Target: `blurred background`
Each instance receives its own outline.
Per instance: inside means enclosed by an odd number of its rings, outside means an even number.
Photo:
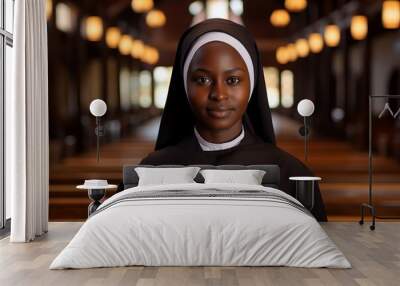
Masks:
[[[296,106],[301,99],[312,99],[316,108],[311,120],[312,132],[308,164],[317,176],[322,176],[321,189],[330,220],[354,220],[359,216],[359,203],[367,201],[368,187],[368,109],[369,95],[400,95],[400,2],[371,0],[269,0],[206,0],[202,1],[184,0],[47,0],[49,85],[50,151],[51,169],[50,180],[50,220],[86,219],[88,201],[86,192],[75,190],[75,186],[90,178],[107,179],[112,183],[122,182],[122,164],[135,164],[152,151],[157,134],[159,121],[165,102],[179,36],[190,26],[208,18],[226,18],[245,25],[256,40],[262,59],[270,104],[279,146],[303,160],[303,141],[297,131],[303,120],[297,113]],[[400,215],[400,191],[400,100],[375,99],[373,108],[374,130],[373,136],[375,201],[380,207],[377,212],[386,215]],[[89,103],[98,97],[108,104],[107,114],[101,119],[106,131],[101,141],[100,163],[96,162],[95,118],[89,112]],[[385,103],[389,103],[392,113],[388,112],[378,118]]]

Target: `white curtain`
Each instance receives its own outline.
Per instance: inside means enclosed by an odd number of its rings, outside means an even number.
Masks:
[[[48,184],[49,180],[48,153],[48,107],[47,32],[45,9],[45,0],[19,0],[15,2],[14,35],[14,52],[13,90],[11,96],[6,98],[6,187],[11,189],[11,231],[10,242],[28,242],[48,231]]]

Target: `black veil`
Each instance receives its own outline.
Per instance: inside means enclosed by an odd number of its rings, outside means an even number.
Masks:
[[[185,59],[192,46],[198,37],[205,33],[213,31],[225,32],[240,41],[249,53],[253,63],[254,69],[254,88],[244,118],[245,123],[250,129],[254,133],[264,141],[275,145],[275,138],[269,106],[264,78],[262,65],[257,47],[255,41],[247,29],[243,26],[227,20],[221,19],[209,19],[187,29],[181,37],[178,45],[165,107],[163,112],[155,150],[159,150],[168,146],[175,145],[185,137],[193,133],[194,120],[191,109],[189,105],[183,82],[183,67]]]

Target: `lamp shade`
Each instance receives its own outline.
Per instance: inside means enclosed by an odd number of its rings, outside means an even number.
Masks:
[[[119,47],[118,45],[119,50],[122,55],[128,55],[131,53],[132,45],[132,37],[129,35],[123,35],[121,38],[120,42],[119,43]]]
[[[286,49],[288,54],[289,61],[294,62],[292,61],[296,61],[298,57],[297,52],[295,45],[296,44],[291,43],[289,44],[288,44]]]
[[[149,59],[148,57],[148,62],[153,65],[157,63],[159,59],[159,53],[157,49],[155,48],[153,48],[149,51],[151,51],[150,54]]]
[[[290,16],[288,12],[286,10],[282,9],[278,9],[273,11],[270,17],[270,21],[273,26],[278,27],[284,27],[288,25],[290,21]]]
[[[90,41],[99,41],[102,39],[103,31],[103,22],[101,18],[97,16],[90,16],[86,18],[85,23],[85,34],[86,38]]]
[[[352,17],[351,21],[351,25],[350,30],[351,28],[351,34],[354,40],[362,40],[366,38],[368,31],[368,24],[367,17],[365,16],[360,15],[356,15]]]
[[[285,64],[289,61],[289,57],[286,46],[285,48],[284,46],[280,47],[279,47],[276,52],[276,60],[281,64]]]
[[[139,40],[135,40],[132,42],[131,55],[132,57],[136,59],[140,59],[142,56],[144,52],[144,45],[143,41]]]
[[[50,19],[52,16],[53,8],[53,4],[52,0],[46,0],[46,16],[47,20],[51,20]]]
[[[336,25],[327,25],[325,28],[324,33],[324,37],[326,45],[330,47],[337,47],[340,41],[340,28]]]
[[[109,27],[106,32],[106,43],[109,48],[117,48],[119,44],[119,42],[121,38],[121,32],[119,28],[117,27]]]
[[[399,28],[400,24],[400,1],[396,0],[391,0],[387,1],[384,1],[382,5],[382,23],[385,29],[395,29]]]
[[[285,0],[284,5],[285,3],[285,8],[292,12],[299,12],[303,10],[307,7],[307,0]]]
[[[94,99],[90,104],[90,108],[89,108],[92,115],[96,117],[100,117],[104,115],[105,114],[107,110],[107,106],[105,102],[103,100],[99,99]]]
[[[153,65],[158,62],[159,58],[159,53],[157,49],[149,46],[147,46],[145,44],[144,49],[141,59],[144,62],[148,64]]]
[[[297,52],[298,56],[300,57],[304,57],[308,56],[309,52],[309,46],[307,40],[303,38],[300,38],[302,39],[298,39],[295,43],[295,45]]]
[[[158,10],[154,9],[147,13],[146,18],[146,23],[149,27],[154,28],[156,28],[164,26],[166,22],[166,17],[164,13],[160,10]]]
[[[141,13],[150,11],[152,9],[154,5],[153,0],[132,0],[131,5],[132,9],[137,13]]]
[[[298,103],[297,108],[298,113],[302,116],[305,117],[311,116],[314,112],[315,107],[312,101],[307,99],[303,99]]]
[[[318,33],[311,33],[308,38],[310,49],[313,53],[319,53],[323,48],[323,41],[322,36]]]

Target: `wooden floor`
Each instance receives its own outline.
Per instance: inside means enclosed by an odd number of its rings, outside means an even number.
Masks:
[[[127,164],[137,164],[144,157],[153,150],[158,128],[158,120],[156,119],[138,129],[136,135],[102,146],[100,163],[96,163],[95,151],[66,159],[62,163],[51,168],[50,177],[50,220],[59,221],[84,220],[87,216],[87,206],[89,202],[86,191],[76,191],[75,186],[82,183],[86,179],[107,179],[112,183],[119,184],[122,180],[122,165]],[[353,220],[358,220],[360,204],[368,201],[368,159],[367,152],[363,151],[347,142],[315,137],[310,140],[310,151],[308,164],[316,175],[324,178],[320,184],[329,219],[334,221]],[[378,215],[400,216],[400,173],[400,163],[383,156],[374,156],[374,185],[375,193],[374,202],[379,206],[388,207],[378,209]],[[273,118],[279,146],[301,160],[303,156],[303,144],[302,139],[298,134],[298,125],[292,121],[275,115]]]
[[[225,285],[229,286],[296,285],[360,285],[364,286],[379,285],[386,286],[399,285],[400,261],[400,222],[394,222],[378,223],[376,231],[370,231],[367,225],[360,226],[356,223],[348,222],[333,222],[322,224],[331,238],[343,252],[352,265],[353,269],[315,269],[280,267],[129,267],[74,270],[48,270],[50,263],[66,245],[81,226],[82,222],[52,222],[47,234],[31,243],[11,244],[7,238],[0,241],[0,285],[4,286],[35,285],[41,286],[48,285],[55,286],[96,285],[129,285],[146,286],[165,285],[169,286],[190,285]]]

